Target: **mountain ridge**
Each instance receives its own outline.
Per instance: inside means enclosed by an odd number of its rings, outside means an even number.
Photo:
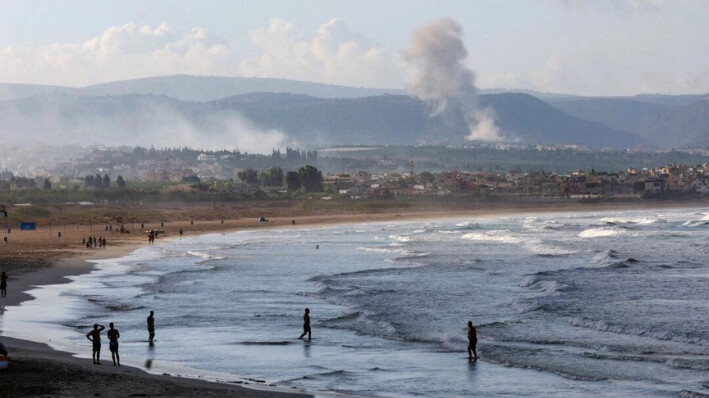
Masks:
[[[102,142],[113,145],[143,143],[147,140],[156,145],[181,146],[187,138],[190,144],[232,139],[245,130],[263,136],[281,134],[293,141],[313,147],[332,144],[431,145],[457,145],[466,143],[467,126],[461,114],[453,112],[432,117],[429,105],[410,96],[392,95],[344,99],[328,99],[296,94],[252,93],[206,102],[184,101],[163,95],[133,94],[129,95],[89,97],[60,93],[50,93],[0,103],[0,128],[24,140],[51,141],[50,136],[60,136],[71,143]],[[603,125],[567,115],[529,94],[492,94],[481,96],[481,105],[492,107],[498,116],[498,123],[503,132],[525,143],[538,144],[580,143],[595,148],[625,148],[647,143],[635,134],[611,129]]]

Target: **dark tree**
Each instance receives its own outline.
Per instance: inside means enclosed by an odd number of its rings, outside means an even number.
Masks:
[[[279,166],[274,166],[262,173],[261,177],[265,186],[282,186],[283,182],[283,171]]]
[[[184,176],[181,178],[181,182],[186,183],[199,183],[202,181],[201,180],[198,176],[193,174],[193,175]]]
[[[298,172],[302,186],[304,187],[307,192],[323,192],[323,179],[322,174],[317,168],[307,165],[300,168]]]
[[[420,180],[425,183],[430,183],[434,182],[436,178],[435,177],[432,173],[425,171],[419,174],[419,176]]]
[[[645,188],[645,184],[644,181],[637,181],[633,183],[632,186],[633,193],[639,193],[644,192]]]
[[[104,174],[102,182],[103,187],[105,188],[109,188],[110,186],[110,177],[106,174]]]
[[[289,171],[286,175],[286,182],[287,188],[289,192],[294,192],[301,188],[301,181],[299,173],[296,171]]]
[[[122,175],[118,175],[117,180],[116,178],[116,183],[119,188],[125,188],[126,184],[125,180],[123,179]]]
[[[45,178],[43,185],[43,189],[46,190],[51,190],[52,186],[52,185],[48,178]]]
[[[97,188],[103,188],[103,179],[101,175],[100,174],[96,174],[96,175],[94,178],[94,187]]]
[[[258,174],[256,170],[250,168],[246,168],[248,169],[241,170],[237,172],[237,177],[244,182],[250,184],[254,184],[256,183],[258,178]]]
[[[94,186],[94,177],[93,175],[89,175],[85,177],[85,186],[88,188],[93,188]]]

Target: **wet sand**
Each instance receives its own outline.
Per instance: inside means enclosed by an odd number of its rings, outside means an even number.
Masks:
[[[112,366],[110,358],[104,358],[101,365],[94,365],[86,359],[75,358],[68,354],[53,350],[42,344],[2,337],[2,340],[12,354],[11,366],[7,369],[0,371],[1,389],[0,395],[15,397],[31,396],[52,397],[88,397],[92,396],[113,397],[136,397],[140,396],[167,397],[233,397],[286,398],[306,397],[310,395],[247,388],[227,382],[216,382],[165,375],[153,375],[129,366]]]

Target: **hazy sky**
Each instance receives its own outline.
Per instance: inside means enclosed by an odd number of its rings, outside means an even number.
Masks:
[[[451,17],[463,26],[468,53],[467,65],[475,70],[480,88],[525,88],[543,91],[593,95],[626,95],[640,93],[709,93],[709,0],[445,0],[361,0],[357,1],[313,0],[206,1],[6,0],[0,2],[0,82],[49,84],[78,86],[130,78],[181,73],[211,75],[277,77],[356,86],[405,88],[412,78],[412,72],[401,56],[408,46],[412,30],[439,17]]]

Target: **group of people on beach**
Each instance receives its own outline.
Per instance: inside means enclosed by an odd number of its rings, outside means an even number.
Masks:
[[[92,329],[86,334],[86,338],[92,342],[92,358],[94,364],[100,365],[101,337],[101,332],[106,328],[102,325],[98,324],[94,324]],[[111,321],[107,335],[109,342],[109,349],[111,353],[114,366],[120,366],[119,345],[118,339],[120,338],[120,334]],[[151,311],[147,319],[147,326],[149,337],[148,343],[152,346],[155,335],[155,328],[154,311]]]
[[[92,342],[92,358],[94,364],[100,364],[101,334],[105,327],[99,324],[94,324],[92,329],[86,334],[86,338]],[[114,366],[120,366],[119,347],[118,339],[121,337],[119,331],[114,327],[114,323],[109,323],[109,328],[107,335],[109,342],[109,348],[111,353]],[[473,321],[469,321],[467,330],[468,344],[467,352],[470,360],[478,360],[477,347],[477,331],[472,322]],[[303,316],[303,332],[298,339],[302,339],[307,335],[308,341],[312,340],[312,334],[309,308],[305,308]],[[150,311],[149,315],[147,318],[148,341],[151,346],[155,336],[155,326],[154,311]],[[2,286],[5,286],[6,275],[4,271],[2,274]]]
[[[107,241],[105,237],[100,237],[96,238],[96,237],[89,236],[88,239],[84,238],[82,238],[82,244],[86,245],[87,248],[105,248],[107,244]]]

